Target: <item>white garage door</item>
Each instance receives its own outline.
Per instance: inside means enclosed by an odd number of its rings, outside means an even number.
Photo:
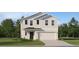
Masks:
[[[57,38],[57,33],[40,33],[40,40],[56,40]]]

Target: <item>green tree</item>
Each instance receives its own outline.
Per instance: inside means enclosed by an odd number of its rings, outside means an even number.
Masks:
[[[63,24],[59,26],[59,37],[79,37],[79,23],[73,16],[69,23]]]
[[[4,30],[2,26],[0,26],[0,37],[5,37]]]
[[[75,20],[74,16],[68,24],[69,24],[69,36],[71,37],[75,37],[79,34],[77,34],[78,30],[77,31],[78,27],[78,22],[79,21]]]
[[[78,22],[73,16],[70,22],[69,21],[69,26],[72,27],[78,27]]]
[[[16,37],[18,37],[19,39],[20,35],[20,20],[17,20],[15,28]]]
[[[14,30],[15,32],[14,28],[14,24],[12,20],[13,19],[7,19],[3,20],[3,22],[1,24],[2,28],[3,27],[5,34],[6,37],[14,37]]]
[[[62,37],[60,36],[64,37],[68,37],[68,28],[67,24],[63,24],[59,26],[59,37]]]

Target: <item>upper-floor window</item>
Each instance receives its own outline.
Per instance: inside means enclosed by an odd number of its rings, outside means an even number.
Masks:
[[[25,24],[27,24],[27,20],[25,20]]]
[[[48,25],[48,20],[45,20],[45,25]]]
[[[37,20],[37,24],[39,25],[39,20]]]
[[[54,25],[54,20],[52,20],[51,24]]]
[[[33,21],[31,19],[30,21],[30,25],[33,25]]]

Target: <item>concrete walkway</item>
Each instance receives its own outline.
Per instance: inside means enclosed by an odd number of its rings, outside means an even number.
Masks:
[[[45,43],[45,47],[72,47],[74,45],[72,45],[60,40],[43,40],[41,41]]]

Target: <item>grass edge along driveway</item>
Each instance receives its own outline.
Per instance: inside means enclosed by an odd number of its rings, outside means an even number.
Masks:
[[[72,40],[63,40],[63,41],[73,45],[75,45],[79,46],[79,40],[74,40],[76,39]]]
[[[40,46],[38,45],[43,46],[44,44],[42,41],[38,40],[33,40],[33,41],[25,39],[17,38],[0,38],[0,46],[30,46],[28,45],[32,46],[35,45]]]

